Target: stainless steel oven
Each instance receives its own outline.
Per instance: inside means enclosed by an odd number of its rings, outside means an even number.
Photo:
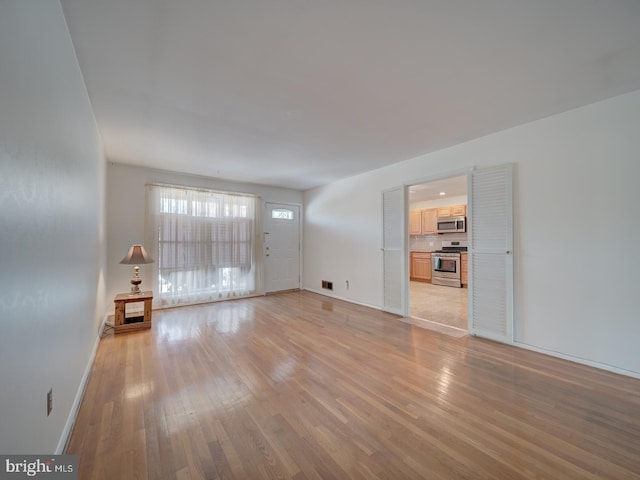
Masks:
[[[461,287],[460,258],[460,253],[454,253],[434,252],[432,255],[432,284],[456,287]]]
[[[442,241],[442,250],[438,250],[432,253],[432,284],[456,287],[460,288],[462,286],[461,281],[461,259],[460,252],[467,252],[467,241]]]

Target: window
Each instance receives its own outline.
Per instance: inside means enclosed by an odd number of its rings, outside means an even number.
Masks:
[[[294,220],[294,213],[292,210],[286,209],[273,209],[272,212],[272,218],[275,219]]]
[[[255,243],[256,215],[260,199],[253,196],[168,186],[150,185],[148,189],[148,244],[153,246],[156,260],[155,266],[157,278],[156,288],[162,305],[187,304],[243,296],[253,293],[257,290]]]

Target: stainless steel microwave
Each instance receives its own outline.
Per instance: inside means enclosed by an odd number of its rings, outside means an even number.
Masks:
[[[446,217],[437,219],[437,233],[440,234],[447,233],[451,233],[466,232],[466,217],[462,216],[457,217]]]

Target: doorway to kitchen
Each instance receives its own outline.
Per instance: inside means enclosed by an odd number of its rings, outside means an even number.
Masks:
[[[408,236],[409,240],[409,314],[412,321],[423,324],[426,328],[433,328],[456,334],[466,334],[468,330],[468,305],[467,252],[467,175],[461,175],[412,185],[408,188],[409,228]]]

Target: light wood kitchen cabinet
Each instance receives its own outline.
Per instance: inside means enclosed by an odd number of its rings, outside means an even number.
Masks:
[[[411,252],[410,257],[410,279],[412,280],[430,283],[432,270],[431,259],[431,252]]]
[[[455,206],[439,207],[437,210],[437,217],[440,218],[447,217],[466,216],[466,205],[453,205]]]
[[[422,234],[422,210],[415,210],[410,212],[409,229],[409,235],[418,235]]]
[[[457,205],[451,207],[451,216],[466,216],[467,211],[466,210],[466,205]]]
[[[437,231],[437,209],[424,209],[422,210],[414,210],[410,212],[409,227],[409,235],[436,235]]]
[[[461,252],[461,283],[464,287],[468,285],[468,254],[463,252],[462,254]]]
[[[438,218],[443,218],[450,217],[451,215],[451,207],[439,207],[437,210],[437,214]]]
[[[425,209],[421,211],[421,235],[437,235],[437,209]]]

